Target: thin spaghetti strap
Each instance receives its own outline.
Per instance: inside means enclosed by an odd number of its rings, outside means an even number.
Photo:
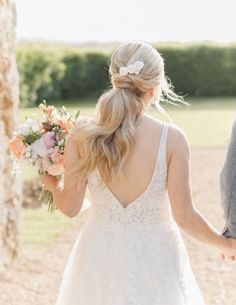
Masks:
[[[160,151],[160,155],[161,163],[165,165],[166,165],[166,161],[167,145],[167,141],[168,131],[170,123],[169,122],[165,122],[163,127],[162,136],[161,134]]]
[[[160,146],[166,146],[167,138],[169,124],[168,122],[164,122],[163,124],[163,128],[161,137]]]

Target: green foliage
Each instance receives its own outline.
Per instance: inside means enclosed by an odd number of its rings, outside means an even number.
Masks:
[[[58,90],[60,85],[60,81],[63,79],[65,71],[65,66],[59,55],[54,52],[50,51],[45,51],[36,47],[32,48],[22,48],[17,51],[17,57],[18,67],[20,74],[20,93],[21,103],[26,106],[30,106],[37,105],[42,99],[46,98],[51,99],[55,99],[60,97],[60,90]]]
[[[80,54],[74,51],[67,51],[63,57],[62,60],[66,68],[65,74],[60,86],[61,94],[61,99],[75,99],[79,97],[93,96],[100,93],[104,88],[107,81],[107,76],[108,74],[105,69],[107,59],[105,55],[97,53],[90,52],[86,54]]]
[[[63,62],[66,67],[65,73],[60,88],[60,95],[62,99],[75,98],[81,95],[81,93],[83,90],[83,57],[76,52],[67,52],[63,57]]]
[[[24,142],[30,145],[36,141],[36,140],[40,139],[41,136],[39,132],[30,131],[29,134],[28,133],[24,140]]]
[[[20,74],[21,96],[21,104],[33,106],[39,104],[43,99],[52,100],[73,100],[89,97],[93,98],[97,97],[106,89],[110,86],[110,82],[108,68],[109,59],[111,54],[97,51],[88,50],[84,52],[75,47],[71,48],[42,45],[19,45],[17,49],[17,58]],[[160,44],[155,46],[164,58],[166,75],[169,77],[175,89],[176,93],[185,94],[192,96],[229,96],[236,95],[236,45],[190,44]]]
[[[84,58],[84,96],[91,96],[99,94],[103,90],[107,87],[109,86],[108,74],[108,59],[105,55],[98,53],[87,53]]]
[[[175,87],[175,91],[179,93],[182,92],[192,96],[231,96],[236,94],[236,46],[198,45],[179,47],[177,48],[162,47],[158,48],[165,60],[166,64],[166,73],[170,78]]]

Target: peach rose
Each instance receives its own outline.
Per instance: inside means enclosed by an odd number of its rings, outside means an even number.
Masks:
[[[57,124],[63,129],[67,131],[71,130],[74,126],[75,124],[73,121],[69,120],[68,121],[62,120],[57,120],[56,124]]]
[[[63,129],[67,129],[66,126],[65,122],[61,121],[63,120],[59,120],[55,123],[58,125]]]
[[[55,110],[55,107],[53,106],[48,106],[44,108],[43,111],[45,113],[49,115]]]
[[[10,149],[17,159],[21,159],[24,156],[26,147],[24,143],[23,142],[22,138],[15,136],[17,137],[15,137],[9,141],[9,143]]]

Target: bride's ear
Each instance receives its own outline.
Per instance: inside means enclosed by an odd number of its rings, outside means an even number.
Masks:
[[[158,95],[159,96],[160,91],[161,93],[161,89],[158,85],[157,87],[153,87],[150,91],[151,96],[153,97]]]
[[[151,88],[149,92],[151,97],[154,97],[156,93],[156,88],[152,88],[152,90]]]
[[[153,99],[156,95],[156,89],[154,88],[150,89],[149,89],[146,94],[147,94],[147,97]]]

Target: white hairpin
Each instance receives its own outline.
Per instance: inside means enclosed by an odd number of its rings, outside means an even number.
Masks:
[[[143,68],[144,64],[144,62],[142,61],[137,61],[133,64],[131,64],[127,66],[120,67],[119,69],[119,73],[122,75],[127,75],[128,73],[133,74],[139,74],[140,70]]]

